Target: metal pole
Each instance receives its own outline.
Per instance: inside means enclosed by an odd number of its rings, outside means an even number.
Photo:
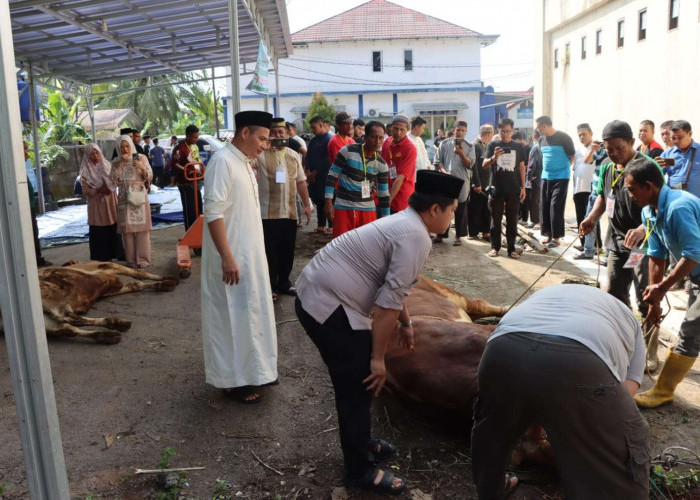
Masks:
[[[70,497],[56,406],[41,303],[33,241],[32,225],[21,143],[20,116],[15,73],[15,63],[9,2],[0,0],[0,128],[4,133],[0,135],[0,305],[8,355],[10,371],[30,494],[33,500],[64,500]]]
[[[219,126],[218,109],[218,105],[216,93],[216,83],[214,73],[215,75],[215,69],[213,66],[211,70],[212,72],[212,80],[211,78],[212,84],[213,95],[214,109],[214,116],[216,133],[215,136],[218,140],[219,136]]]
[[[279,74],[279,68],[278,59],[275,59],[275,84],[276,90],[275,88],[276,93],[275,108],[274,112],[275,116],[280,116],[280,97]]]
[[[269,112],[269,96],[270,95],[266,94],[264,96],[264,110],[265,112]]]
[[[30,118],[32,130],[34,147],[34,162],[37,181],[38,209],[38,214],[43,214],[45,211],[45,199],[43,185],[43,179],[40,160],[40,146],[38,136],[38,126],[36,116],[36,112],[37,110],[35,89],[31,63],[29,63],[29,80],[30,114]],[[33,199],[29,201],[33,203]]]
[[[231,81],[232,97],[231,95],[232,113],[231,121],[233,121],[233,117],[240,111],[241,107],[240,72],[239,43],[238,36],[238,0],[229,0],[229,25],[230,47]]]
[[[92,90],[92,84],[89,87],[89,96],[87,100],[88,106],[88,112],[91,124],[91,133],[93,142],[97,143],[96,134],[96,129],[94,115],[94,102]]]

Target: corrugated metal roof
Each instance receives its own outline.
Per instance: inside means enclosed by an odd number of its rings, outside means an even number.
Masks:
[[[45,0],[9,0],[16,60],[18,64],[31,61],[44,76],[62,77],[84,83],[91,83],[183,72],[230,65],[228,14],[228,0],[171,1],[157,0],[68,0],[52,2]],[[285,0],[237,0],[240,63],[255,63],[261,37],[271,57],[286,58],[292,50]]]
[[[294,44],[336,41],[398,39],[476,37],[482,39],[482,45],[487,45],[496,41],[497,35],[484,35],[474,31],[404,7],[385,0],[372,0],[364,4],[294,33],[291,38]]]

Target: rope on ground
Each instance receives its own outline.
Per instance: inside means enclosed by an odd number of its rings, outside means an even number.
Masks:
[[[507,310],[510,310],[531,290],[538,281],[542,279],[547,272],[556,264],[571,247],[576,241],[574,238],[565,249],[559,255],[540,275],[516,300]]]

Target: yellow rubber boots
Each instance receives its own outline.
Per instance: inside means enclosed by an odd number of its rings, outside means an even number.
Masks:
[[[653,388],[645,392],[636,395],[634,398],[638,406],[642,408],[654,408],[672,402],[674,393],[676,387],[683,379],[692,367],[696,359],[695,357],[688,357],[671,351],[668,356]]]

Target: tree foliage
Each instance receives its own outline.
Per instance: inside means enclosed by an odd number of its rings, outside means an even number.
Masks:
[[[318,116],[333,123],[335,119],[336,110],[329,104],[324,95],[320,92],[316,92],[312,98],[307,116],[305,120],[305,128],[310,129],[309,119]]]

